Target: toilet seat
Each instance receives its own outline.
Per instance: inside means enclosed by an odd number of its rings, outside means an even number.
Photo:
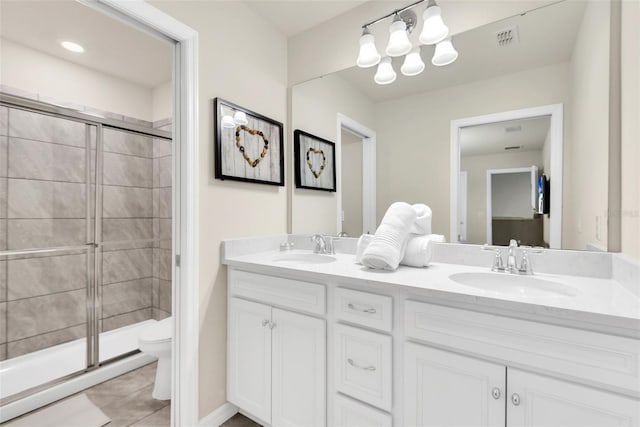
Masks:
[[[172,327],[173,329],[172,321],[172,317],[168,317],[144,328],[144,330],[140,333],[139,340],[147,343],[154,342],[154,343],[167,342],[171,341],[172,337]]]

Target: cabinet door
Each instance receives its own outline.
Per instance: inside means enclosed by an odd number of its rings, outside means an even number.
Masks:
[[[509,368],[507,375],[508,379],[507,387],[508,391],[507,414],[509,427],[524,426],[548,427],[552,426],[573,427],[591,427],[636,426],[640,425],[640,401],[638,400],[588,387],[521,371],[516,369]]]
[[[505,426],[505,400],[506,368],[503,366],[408,342],[405,346],[404,383],[404,398],[405,402],[404,425],[409,426],[435,426],[433,427],[460,426]]]
[[[325,426],[326,408],[326,349],[325,320],[273,308],[272,313],[273,328],[272,333],[273,356],[272,423],[273,427],[300,427]]]
[[[229,301],[228,314],[228,356],[227,360],[228,368],[228,400],[254,416],[267,422],[271,421],[271,330],[268,323],[271,318],[271,307],[231,297]]]

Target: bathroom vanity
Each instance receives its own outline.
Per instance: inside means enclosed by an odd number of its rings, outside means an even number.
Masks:
[[[283,426],[550,426],[629,426],[640,425],[640,303],[637,296],[617,281],[610,278],[536,273],[534,282],[524,282],[522,276],[511,276],[512,288],[491,288],[491,277],[507,280],[483,266],[436,262],[424,269],[401,267],[395,272],[374,272],[354,263],[354,254],[318,255],[308,251],[280,252],[264,243],[226,242],[224,263],[228,266],[228,354],[227,399],[247,415],[264,425]],[[467,285],[452,280],[464,273]]]

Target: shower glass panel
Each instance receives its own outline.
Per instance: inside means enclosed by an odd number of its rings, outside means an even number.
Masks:
[[[27,375],[21,370],[15,371],[20,381],[9,381],[4,376],[0,400],[40,384],[42,376],[50,381],[84,370],[93,363],[93,347],[87,343],[87,335],[95,326],[88,302],[94,298],[92,289],[94,262],[93,227],[92,214],[93,210],[91,173],[95,158],[96,127],[85,123],[21,109],[0,106],[0,357],[3,372],[12,375],[14,365],[28,366]],[[55,347],[66,356],[61,364],[49,366],[38,358],[40,349]],[[36,370],[42,370],[42,375],[35,375]],[[39,379],[32,385],[31,377]]]

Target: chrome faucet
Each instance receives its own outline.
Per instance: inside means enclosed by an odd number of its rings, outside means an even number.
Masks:
[[[333,238],[332,236],[324,236],[320,234],[314,234],[311,238],[312,241],[316,243],[316,245],[314,249],[314,253],[321,254],[335,254]]]
[[[516,249],[518,248],[518,244],[515,239],[511,239],[509,245],[508,250],[508,254],[506,267],[506,271],[510,273],[518,273],[517,263],[516,258]]]
[[[486,244],[481,247],[481,250],[494,252],[494,256],[491,270],[495,272],[505,272],[513,274],[528,275],[533,275],[533,271],[529,255],[532,254],[540,254],[544,251],[542,247],[535,247],[523,246],[519,247],[517,241],[511,238],[508,248],[506,266],[503,262],[501,251],[499,248],[490,246]],[[520,265],[518,266],[516,254],[518,249],[521,249],[521,254]]]

